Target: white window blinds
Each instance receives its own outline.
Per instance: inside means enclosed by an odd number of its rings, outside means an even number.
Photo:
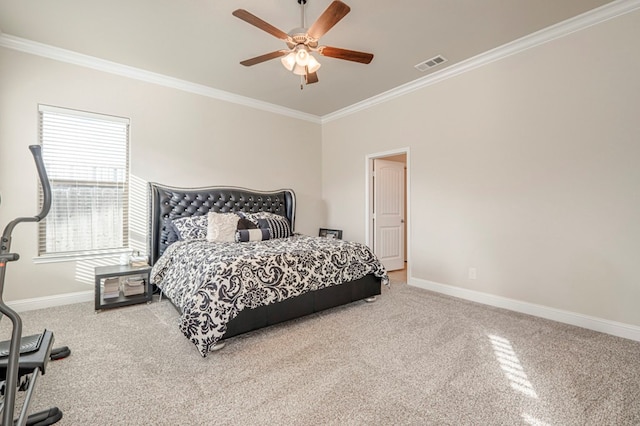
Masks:
[[[79,255],[111,252],[128,247],[128,242],[129,130],[129,119],[40,105],[40,134],[43,158],[52,189],[52,207],[44,222],[40,222],[39,237],[39,255]]]

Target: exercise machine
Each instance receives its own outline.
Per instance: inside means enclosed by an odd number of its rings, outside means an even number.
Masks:
[[[3,298],[5,275],[7,263],[19,260],[19,254],[10,252],[12,230],[21,222],[40,222],[48,213],[51,205],[52,195],[51,189],[42,158],[40,145],[33,145],[28,147],[34,159],[39,177],[43,190],[43,204],[40,212],[34,217],[20,217],[8,223],[4,230],[0,242],[0,313],[10,319],[12,324],[11,340],[4,342],[0,342],[0,381],[4,381],[0,387],[0,411],[2,415],[0,426],[17,425],[35,425],[42,426],[54,424],[62,418],[62,412],[56,407],[29,415],[28,412],[30,403],[33,397],[35,385],[40,374],[45,374],[47,364],[49,360],[62,358],[71,353],[67,347],[53,349],[54,337],[51,331],[45,330],[40,334],[22,337],[22,318],[12,309],[6,305]],[[14,415],[17,391],[26,391],[19,417],[14,420]]]

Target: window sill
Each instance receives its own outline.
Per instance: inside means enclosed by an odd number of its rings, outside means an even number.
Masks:
[[[112,258],[117,263],[121,254],[130,254],[133,249],[119,249],[117,250],[94,252],[90,252],[67,254],[55,254],[38,256],[33,258],[33,262],[36,264],[41,264],[78,261],[94,259],[101,259]]]

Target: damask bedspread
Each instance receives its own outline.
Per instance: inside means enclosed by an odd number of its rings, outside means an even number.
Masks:
[[[187,338],[195,344],[201,355],[205,356],[224,335],[228,322],[244,309],[250,309],[273,303],[311,291],[359,279],[371,273],[382,279],[382,283],[388,285],[388,278],[384,267],[368,247],[358,243],[296,234],[290,237],[253,242],[210,242],[206,240],[179,241],[169,246],[152,269],[151,280],[181,311],[180,329]]]

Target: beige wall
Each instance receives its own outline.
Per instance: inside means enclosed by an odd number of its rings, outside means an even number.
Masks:
[[[413,280],[439,283],[627,324],[640,325],[640,281],[637,264],[640,257],[640,118],[640,12],[634,12],[501,60],[402,97],[323,125],[323,195],[329,205],[327,223],[345,230],[345,238],[365,241],[365,156],[409,146],[410,150],[410,269]],[[477,267],[477,280],[468,279],[468,268]]]
[[[131,119],[131,173],[139,179],[179,186],[230,185],[261,189],[293,188],[297,195],[297,232],[315,234],[323,222],[325,209],[321,197],[321,129],[319,124],[286,117],[196,95],[14,51],[0,47],[0,193],[2,197],[0,208],[0,227],[16,216],[36,214],[37,186],[36,173],[27,146],[38,143],[38,103],[127,117]],[[5,300],[18,300],[90,290],[87,280],[79,278],[80,262],[34,264],[33,259],[37,253],[36,224],[23,224],[15,229],[12,250],[21,254],[22,260],[8,265]]]
[[[345,239],[365,241],[365,156],[410,147],[410,280],[434,282],[633,325],[640,325],[640,290],[635,268],[640,254],[639,142],[640,80],[640,13],[636,12],[606,22],[322,126],[200,96],[0,48],[0,223],[36,211],[36,175],[26,146],[37,143],[37,103],[130,117],[132,174],[142,180],[189,186],[224,184],[266,189],[292,187],[298,195],[298,231],[315,235],[319,226],[343,229]],[[13,249],[23,257],[8,268],[5,299],[15,300],[92,290],[81,276],[79,262],[36,264],[36,225],[24,224],[14,231]],[[468,268],[477,267],[477,280],[468,280]]]

